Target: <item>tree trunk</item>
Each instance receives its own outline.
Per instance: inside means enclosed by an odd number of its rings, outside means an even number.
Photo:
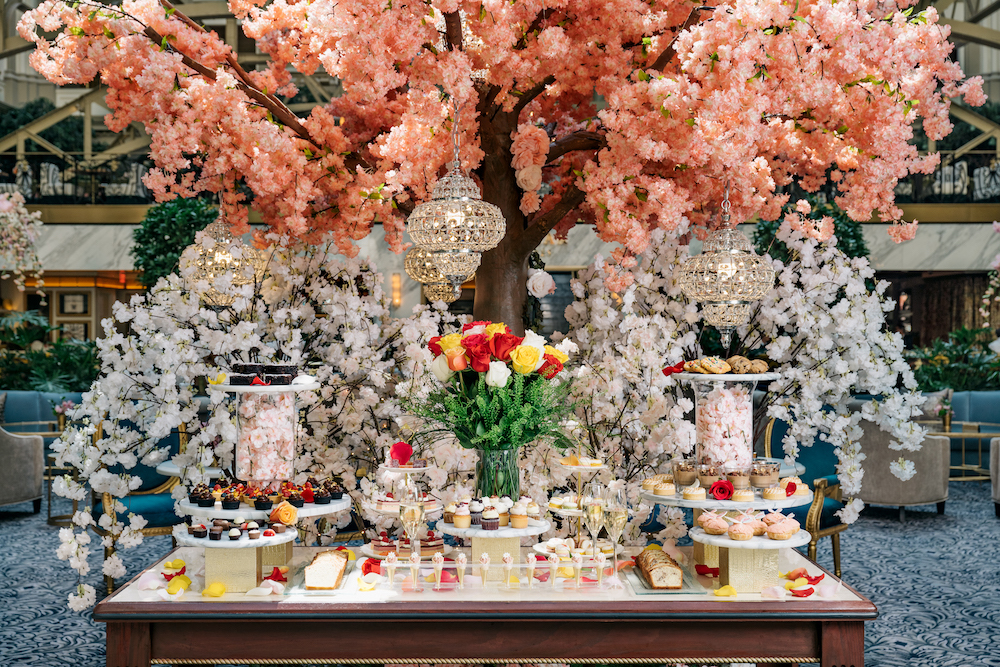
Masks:
[[[481,264],[476,274],[476,288],[474,306],[474,319],[506,323],[516,335],[523,335],[523,310],[527,295],[526,288],[528,260],[532,251],[523,240],[526,218],[519,208],[521,195],[511,163],[511,133],[517,126],[517,113],[498,112],[491,117],[480,110],[480,134],[484,156],[481,172],[484,200],[496,205],[501,209],[507,224],[507,233],[498,246],[483,254]]]

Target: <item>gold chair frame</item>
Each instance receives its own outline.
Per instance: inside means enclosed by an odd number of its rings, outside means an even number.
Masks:
[[[69,474],[77,481],[77,473],[76,468],[55,466],[55,455],[45,455],[45,471],[43,479],[47,484],[46,496],[47,504],[47,514],[46,521],[48,525],[59,527],[67,527],[72,525],[72,519],[78,508],[78,501],[72,500],[72,513],[65,515],[52,515],[52,484],[55,476]],[[59,437],[65,432],[66,420],[64,415],[57,415],[58,420],[12,422],[0,424],[0,428],[5,428],[9,426],[39,426],[38,430],[30,431],[9,431],[17,435],[31,436],[36,435],[44,438]],[[49,426],[48,430],[41,430],[45,426]]]
[[[825,477],[814,480],[814,497],[806,516],[805,527],[812,537],[808,545],[808,559],[816,561],[818,541],[826,536],[831,538],[835,574],[839,579],[841,572],[840,533],[848,529],[848,524],[843,523],[823,529],[820,525],[825,498],[832,498],[842,503],[842,496],[840,484],[830,485]],[[775,419],[771,418],[765,430],[764,449],[766,457],[771,458],[771,440]]]

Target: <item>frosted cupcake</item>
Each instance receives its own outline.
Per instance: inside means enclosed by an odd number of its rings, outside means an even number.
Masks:
[[[469,504],[469,509],[471,516],[471,521],[472,525],[480,525],[481,520],[485,507],[481,501],[475,500]]]
[[[483,510],[480,524],[482,529],[491,531],[499,529],[499,514],[496,509],[491,508]]]
[[[461,505],[456,510],[453,516],[453,523],[456,528],[469,528],[471,525],[471,513],[468,505]]]
[[[526,505],[517,502],[511,509],[509,513],[510,517],[510,527],[518,529],[527,528],[528,514]]]

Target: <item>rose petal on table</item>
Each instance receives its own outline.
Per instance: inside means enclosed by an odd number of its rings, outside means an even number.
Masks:
[[[799,578],[808,576],[807,570],[805,568],[801,567],[790,571],[786,574],[782,574],[781,577],[793,581]]]
[[[139,576],[137,585],[140,590],[151,590],[165,588],[167,583],[160,574],[154,571],[148,571]]]
[[[181,567],[177,572],[171,573],[166,572],[162,573],[163,578],[168,582],[175,578],[175,577],[184,575],[186,571],[186,567]]]
[[[793,596],[796,597],[802,598],[811,596],[814,592],[814,589],[811,587],[807,587],[803,588],[795,588],[790,591]]]
[[[686,559],[685,555],[674,545],[668,545],[662,549],[666,553],[679,563],[683,563]]]
[[[789,590],[795,588],[799,588],[808,585],[808,580],[804,577],[800,577],[796,579],[785,583],[785,588]]]
[[[737,597],[737,591],[730,585],[726,585],[714,591],[714,596],[725,597]]]
[[[279,567],[275,566],[273,569],[271,574],[263,579],[278,581],[276,582],[287,582],[287,579]]]
[[[265,597],[271,595],[273,592],[270,587],[259,586],[246,591],[245,596],[252,597]]]
[[[836,598],[842,586],[842,582],[839,581],[835,583],[828,583],[817,586],[816,589],[817,594],[820,598],[829,599]]]
[[[185,568],[187,563],[182,559],[178,558],[174,560],[164,563],[163,567],[166,569],[180,570]]]
[[[783,600],[786,598],[788,591],[782,586],[771,586],[763,589],[761,593],[762,598],[771,599]]]
[[[261,582],[261,587],[265,587],[270,588],[272,592],[276,595],[282,595],[285,589],[285,584],[272,580],[265,580]]]
[[[718,577],[720,573],[720,568],[717,567],[713,568],[708,566],[704,564],[696,564],[695,568],[698,575],[705,576],[714,577]]]
[[[202,596],[209,597],[221,597],[226,591],[225,585],[220,582],[214,582],[206,587],[202,592]]]
[[[181,589],[172,594],[165,589],[161,589],[156,591],[157,595],[164,601],[171,601],[180,599],[184,595],[185,591],[184,589]]]
[[[814,586],[824,579],[825,575],[822,573],[814,577],[812,577],[807,574],[804,575],[808,582],[808,584]]]
[[[185,575],[178,575],[171,580],[166,589],[167,593],[173,594],[180,590],[185,590],[190,587],[192,581]]]

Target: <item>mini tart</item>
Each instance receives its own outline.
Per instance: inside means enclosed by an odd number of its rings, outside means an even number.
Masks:
[[[808,496],[811,492],[807,485],[804,483],[797,483],[793,496]]]
[[[653,491],[657,485],[661,480],[654,477],[644,480],[641,485],[643,491]]]
[[[786,494],[783,487],[768,487],[763,490],[763,500],[782,500],[786,498]]]
[[[706,492],[704,487],[696,486],[684,487],[682,494],[684,499],[689,500],[706,500]]]
[[[731,500],[735,502],[752,502],[754,499],[754,493],[752,489],[736,489],[733,493]]]
[[[754,531],[749,525],[742,523],[736,523],[729,527],[728,532],[728,537],[733,540],[738,541],[745,541],[751,539],[754,535]]]
[[[790,476],[780,480],[780,487],[784,490],[789,482],[795,483],[798,486],[803,484],[802,480],[797,476]]]
[[[676,494],[676,488],[674,484],[669,482],[661,482],[656,484],[654,490],[654,494],[658,496],[672,496]]]

